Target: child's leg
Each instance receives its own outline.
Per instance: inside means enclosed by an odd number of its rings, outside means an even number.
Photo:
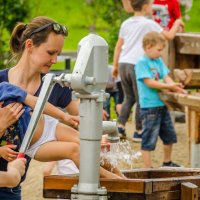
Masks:
[[[79,169],[80,159],[79,138],[79,133],[74,129],[66,125],[60,123],[56,123],[56,121],[50,118],[45,116],[45,123],[44,125],[44,121],[40,120],[41,125],[39,130],[39,128],[38,127],[38,132],[42,131],[43,133],[41,134],[39,133],[35,135],[41,135],[41,136],[30,149],[31,149],[33,153],[31,154],[36,160],[45,162],[65,159],[69,159],[73,161]],[[100,176],[106,178],[121,178],[121,177],[100,167]],[[44,130],[41,128],[44,127]],[[47,138],[44,136],[48,136]],[[44,140],[48,139],[48,141]],[[57,140],[59,141],[54,141]]]
[[[170,113],[169,112],[166,107],[165,107],[162,114],[162,120],[160,130],[160,137],[163,142],[164,154],[164,162],[166,163],[171,161],[172,147],[173,144],[177,142],[177,138],[173,123],[171,119]]]
[[[34,159],[35,159],[39,161],[45,162],[61,160],[65,159],[69,159],[73,161],[79,169],[79,160],[80,154],[79,156],[80,151],[79,148],[79,144],[72,142],[53,141],[42,144],[38,149],[34,157]]]
[[[151,168],[152,167],[151,158],[151,152],[149,151],[142,150],[142,155],[144,163],[144,167],[147,168]]]
[[[162,160],[166,163],[171,161],[172,148],[172,144],[168,144],[170,145],[163,145],[164,153],[164,160]]]
[[[78,131],[72,128],[71,127],[61,123],[58,123],[57,127],[56,128],[56,139],[59,141],[76,142],[74,143],[80,144],[79,133]]]
[[[45,165],[43,171],[43,176],[47,176],[51,175],[51,174],[53,170],[56,165],[56,161],[51,161],[53,162],[49,162],[45,163]]]
[[[160,109],[155,107],[156,108],[140,109],[140,113],[143,124],[142,135],[142,141],[141,145],[142,155],[145,167],[152,167],[151,158],[151,151],[154,151],[156,146],[158,136],[160,128],[160,123],[161,119],[159,113],[160,113]]]

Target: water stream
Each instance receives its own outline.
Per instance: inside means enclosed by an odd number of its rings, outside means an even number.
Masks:
[[[116,143],[111,143],[109,149],[107,148],[102,149],[101,154],[101,161],[100,159],[101,164],[105,164],[103,163],[108,162],[114,167],[118,167],[120,170],[124,170],[133,169],[134,165],[134,161],[140,156],[141,156],[141,152],[137,151],[137,152],[133,150],[129,141],[127,140],[123,140]]]

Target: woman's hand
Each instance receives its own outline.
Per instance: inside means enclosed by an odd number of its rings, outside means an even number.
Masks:
[[[0,137],[2,133],[11,125],[16,122],[23,113],[24,111],[22,104],[18,103],[12,103],[2,108],[2,106],[3,102],[0,102]]]
[[[16,152],[12,149],[16,148],[16,145],[14,145],[10,144],[12,145],[8,145],[2,146],[0,148],[0,157],[1,157],[9,162],[10,161],[11,161],[17,158],[18,152]]]
[[[11,170],[17,170],[21,177],[22,176],[23,176],[25,172],[26,159],[24,158],[17,158],[19,159],[15,159],[15,160],[8,163],[8,169],[7,169],[9,173]]]
[[[80,117],[78,116],[74,116],[67,114],[65,114],[64,118],[62,120],[63,123],[68,125],[76,129],[77,129],[80,122]]]

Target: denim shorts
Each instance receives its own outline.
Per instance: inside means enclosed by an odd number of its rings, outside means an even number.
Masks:
[[[177,139],[175,130],[171,119],[170,114],[166,106],[162,107],[148,108],[144,108],[140,109],[140,117],[142,121],[142,138],[141,149],[144,150],[151,151],[155,150],[158,137],[159,135],[164,144],[167,145],[172,144],[177,142]]]
[[[22,187],[18,186],[14,188],[7,188],[3,187],[5,188],[0,188],[0,199],[3,200],[21,200],[21,188]]]

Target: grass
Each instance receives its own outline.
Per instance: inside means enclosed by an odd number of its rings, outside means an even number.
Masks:
[[[188,13],[190,17],[190,20],[186,21],[185,24],[186,28],[186,32],[200,32],[200,21],[198,17],[198,16],[200,12],[200,5],[199,0],[193,0],[193,4],[192,8]]]

